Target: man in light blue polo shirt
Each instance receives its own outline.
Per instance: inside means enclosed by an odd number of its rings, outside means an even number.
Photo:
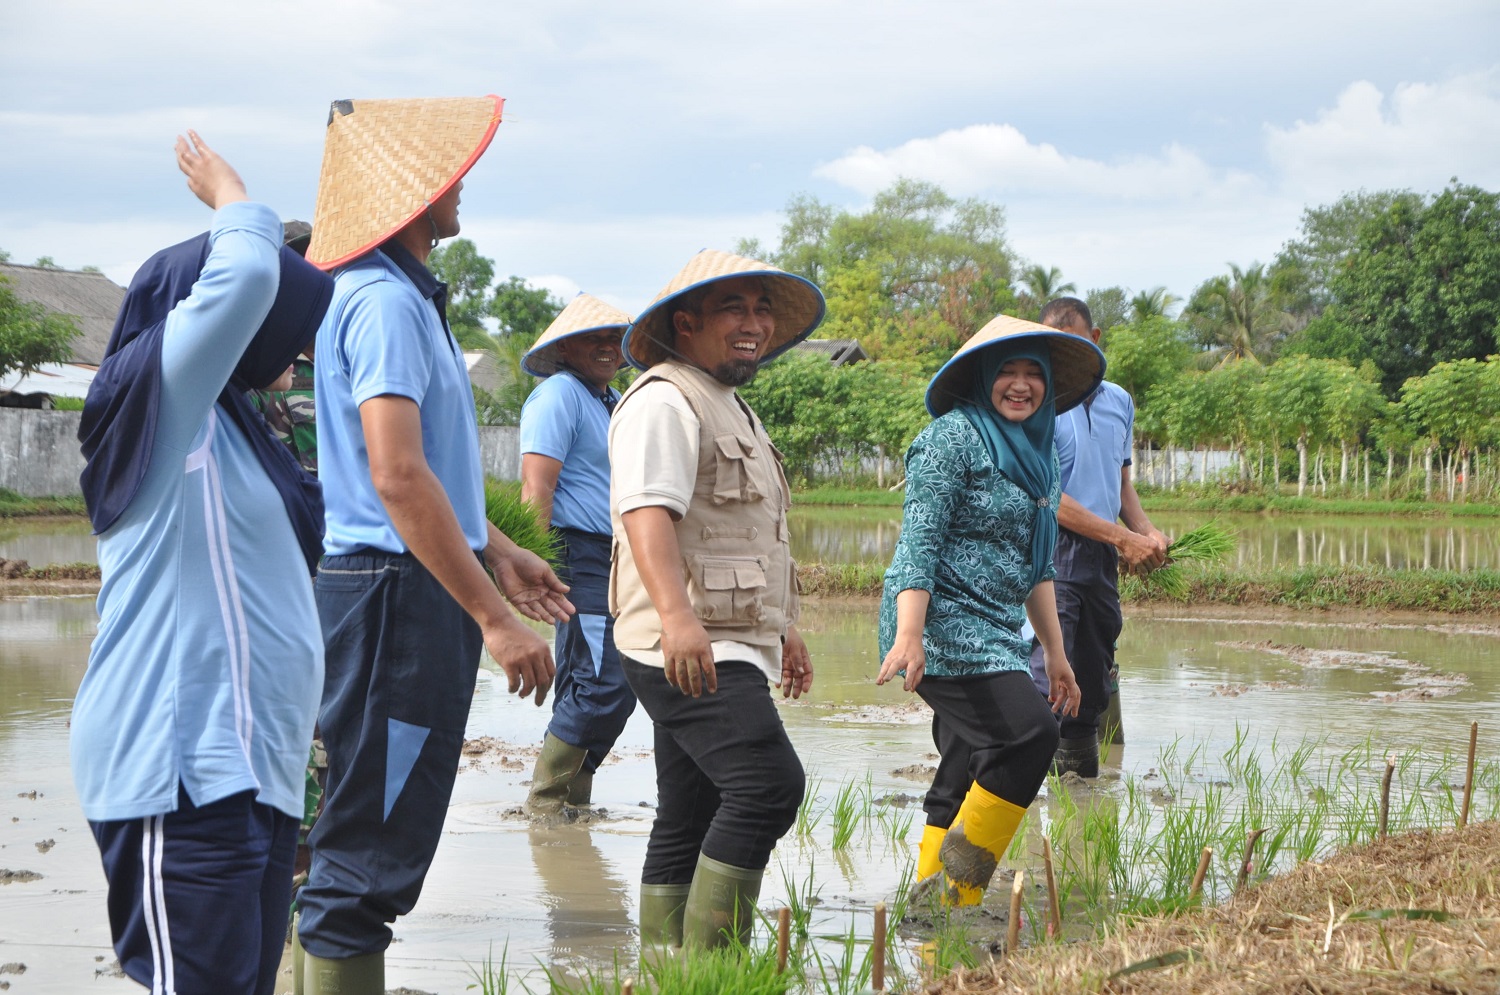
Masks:
[[[535,818],[563,815],[565,807],[591,803],[593,775],[624,728],[636,704],[616,651],[607,599],[612,543],[609,503],[610,471],[607,441],[610,416],[620,396],[609,384],[624,364],[620,341],[631,317],[590,295],[580,294],[560,313],[521,361],[528,373],[545,378],[527,398],[520,416],[522,497],[536,504],[560,541],[564,576],[578,613],[567,623],[558,623],[555,650],[557,665],[553,713],[535,769],[525,809]]]
[[[1105,380],[1088,400],[1057,418],[1055,435],[1063,493],[1058,513],[1059,533],[1055,556],[1055,589],[1066,649],[1083,697],[1077,716],[1061,718],[1061,737],[1055,767],[1059,774],[1072,770],[1085,778],[1098,775],[1100,721],[1109,709],[1116,679],[1115,644],[1122,628],[1117,571],[1122,559],[1128,569],[1152,570],[1164,564],[1168,539],[1149,522],[1131,481],[1134,403],[1127,390]],[[1051,301],[1041,310],[1040,323],[1098,342],[1100,334],[1084,301],[1065,296]],[[1047,684],[1039,646],[1030,658],[1034,677],[1045,694]]]
[[[330,763],[325,808],[310,837],[312,863],[300,899],[298,992],[383,995],[385,950],[393,938],[388,924],[414,906],[438,843],[457,769],[481,651],[486,648],[520,694],[543,702],[554,672],[546,644],[517,618],[504,599],[538,621],[565,620],[571,611],[563,585],[538,556],[520,549],[486,520],[473,399],[463,356],[446,322],[446,289],[424,265],[437,240],[457,235],[461,178],[488,145],[499,122],[500,99],[338,101],[332,107],[308,261],[335,273],[334,297],[317,339],[315,394],[321,474],[327,505],[323,563],[314,588],[325,644],[326,674],[319,720]]]

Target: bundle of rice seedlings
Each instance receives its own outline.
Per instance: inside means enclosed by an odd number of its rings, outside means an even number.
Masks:
[[[1168,547],[1166,565],[1145,575],[1140,581],[1144,587],[1175,600],[1186,600],[1191,592],[1191,585],[1180,564],[1186,562],[1207,563],[1222,560],[1237,547],[1237,535],[1212,521],[1178,537]]]
[[[518,482],[486,480],[485,487],[486,517],[502,532],[519,546],[540,556],[556,569],[560,563],[560,552],[557,541],[547,523],[542,521],[536,506],[521,499],[521,488]]]

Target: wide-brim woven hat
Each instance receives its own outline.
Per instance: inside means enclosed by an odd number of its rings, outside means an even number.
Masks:
[[[313,222],[313,235],[305,258],[320,268],[328,271],[373,249],[412,221],[463,177],[489,145],[500,122],[503,99],[493,95],[487,97],[334,101],[330,111]]]
[[[971,337],[939,371],[930,382],[926,395],[926,408],[935,417],[945,414],[969,394],[983,350],[1002,344],[1031,338],[1046,344],[1050,352],[1055,413],[1061,414],[1088,398],[1103,379],[1106,363],[1103,353],[1090,340],[1037,323],[1001,314],[993,319]]]
[[[806,338],[823,319],[826,307],[822,293],[812,282],[758,261],[720,251],[705,249],[696,255],[655,298],[649,307],[638,316],[627,332],[622,346],[625,359],[641,371],[676,355],[671,345],[674,338],[671,322],[674,299],[701,286],[726,278],[748,276],[762,278],[771,299],[775,328],[769,347],[760,361],[762,365]]]
[[[526,372],[536,377],[549,377],[562,368],[562,358],[557,346],[564,340],[575,336],[603,330],[618,329],[623,332],[633,321],[628,314],[587,293],[579,293],[558,315],[522,358],[521,365]]]

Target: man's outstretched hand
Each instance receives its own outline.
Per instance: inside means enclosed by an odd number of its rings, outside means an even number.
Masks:
[[[196,132],[189,128],[186,138],[178,136],[174,147],[179,167],[186,177],[189,189],[209,207],[216,210],[226,204],[249,199],[244,183],[231,165],[206,145]]]

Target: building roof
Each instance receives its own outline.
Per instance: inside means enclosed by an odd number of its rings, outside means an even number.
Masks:
[[[0,263],[0,277],[7,281],[7,287],[23,301],[38,303],[52,312],[72,316],[76,321],[82,333],[72,341],[72,360],[76,363],[97,366],[102,360],[109,337],[126,290],[99,273]]]
[[[868,355],[862,348],[857,339],[807,339],[794,346],[796,350],[825,356],[835,367],[869,359]]]
[[[0,378],[0,394],[9,391],[21,394],[42,393],[64,397],[85,398],[96,372],[90,365],[48,363],[41,365],[24,377],[14,371]]]

